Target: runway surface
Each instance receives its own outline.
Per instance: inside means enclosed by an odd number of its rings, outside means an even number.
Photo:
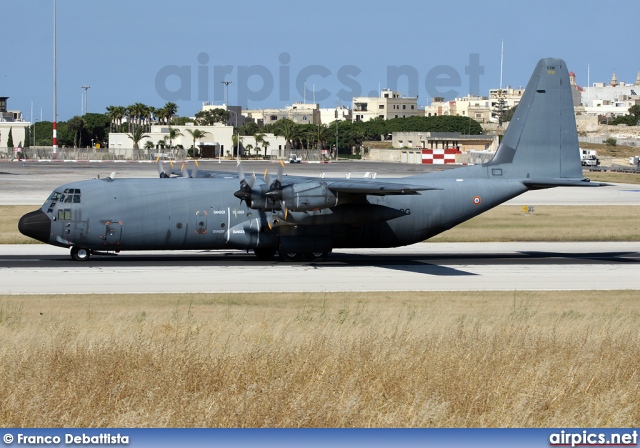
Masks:
[[[260,262],[251,254],[239,251],[129,252],[113,257],[94,256],[88,262],[78,263],[70,259],[68,250],[44,245],[0,245],[0,294],[154,293],[309,292],[360,291],[567,290],[587,290],[640,289],[640,242],[589,242],[585,243],[422,243],[396,249],[379,249],[337,250],[324,262]]]

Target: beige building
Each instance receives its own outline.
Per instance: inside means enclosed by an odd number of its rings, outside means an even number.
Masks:
[[[181,126],[171,126],[181,134],[177,136],[170,142],[173,149],[169,149],[169,127],[165,125],[153,125],[150,132],[144,133],[148,136],[141,140],[138,147],[150,158],[156,157],[177,158],[186,158],[186,150],[193,146],[193,136],[187,131],[196,129],[209,133],[203,137],[196,140],[195,144],[199,148],[201,156],[205,158],[234,157],[235,149],[233,142],[234,127],[221,124],[210,126],[200,126],[192,124]],[[277,158],[282,152],[286,143],[284,138],[270,134],[264,134],[264,141],[268,141],[267,145],[257,145],[254,136],[240,136],[239,146],[241,155],[246,156],[262,157],[264,155]],[[133,153],[133,141],[129,138],[127,133],[109,133],[109,153],[129,159]],[[151,150],[144,150],[148,141],[154,145]],[[182,146],[182,150],[175,149]]]
[[[181,126],[172,126],[171,128],[177,130],[180,134],[170,142],[172,146],[187,149],[193,145],[193,138],[188,130],[198,129],[209,133],[203,137],[196,141],[196,146],[202,144],[214,149],[217,155],[220,150],[224,156],[233,149],[233,144],[232,136],[234,131],[233,126],[229,126],[222,124],[218,124],[211,126],[199,126],[192,124]],[[149,141],[153,144],[153,149],[148,152],[156,156],[177,157],[176,151],[167,149],[169,145],[169,126],[163,125],[151,125],[151,131],[145,133],[148,137],[143,138],[139,143],[139,148],[143,150]],[[133,141],[129,138],[127,133],[109,133],[109,151],[115,155],[120,155],[127,158],[132,153],[133,145]]]
[[[341,105],[334,108],[320,108],[320,124],[328,125],[335,121],[352,121],[352,111],[347,107]]]
[[[581,91],[581,98],[585,114],[590,115],[597,115],[613,117],[623,115],[627,115],[629,107],[636,105],[640,105],[640,71],[634,84],[630,84],[623,81],[618,81],[616,73],[614,71],[611,79],[608,83],[600,82],[596,82]]]
[[[28,135],[30,123],[25,121],[24,120],[21,111],[7,109],[7,103],[8,97],[0,97],[0,148],[0,152],[5,153],[10,157],[12,157],[16,154],[8,154],[13,148],[5,149],[8,145],[9,132],[11,134],[14,148],[23,147],[24,147],[27,135]]]
[[[245,117],[252,120],[260,126],[268,124],[272,124],[279,120],[284,118],[289,119],[298,124],[321,124],[321,112],[318,104],[311,104],[298,102],[282,109],[270,108],[265,109],[245,110],[242,112]]]
[[[425,117],[446,115],[470,117],[480,123],[486,123],[490,121],[491,114],[490,103],[488,97],[482,97],[471,95],[449,101],[445,101],[440,97],[435,97],[430,105],[425,107]]]
[[[398,118],[403,118],[413,116],[424,116],[424,111],[418,109],[417,102],[417,97],[402,97],[399,92],[395,92],[389,89],[385,89],[380,92],[380,97],[354,97],[352,100],[352,111],[353,121],[368,121],[377,118],[387,119]]]
[[[476,151],[483,151],[492,152],[497,150],[499,143],[499,137],[496,135],[467,135],[455,132],[394,132],[392,135],[392,144],[393,148],[407,148],[446,149],[455,148],[463,152]]]

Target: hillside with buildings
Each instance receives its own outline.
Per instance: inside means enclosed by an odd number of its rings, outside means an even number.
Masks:
[[[245,109],[238,106],[205,102],[195,116],[177,119],[177,107],[166,116],[157,109],[137,103],[130,107],[110,106],[108,117],[112,125],[101,133],[87,127],[87,115],[58,124],[63,146],[73,146],[97,150],[122,158],[161,156],[172,157],[200,156],[205,157],[255,157],[286,158],[292,150],[318,151],[310,160],[324,160],[336,156],[336,142],[341,154],[360,154],[369,158],[420,163],[420,150],[455,150],[473,160],[477,155],[490,154],[497,148],[500,136],[508,125],[507,119],[520,102],[525,88],[508,86],[490,89],[487,96],[470,95],[449,100],[436,96],[424,107],[418,106],[418,97],[409,97],[390,89],[381,89],[377,96],[354,97],[349,106],[339,104],[330,108],[321,108],[319,104],[299,102],[280,108]],[[639,117],[628,113],[631,107],[640,105],[640,71],[633,83],[620,80],[614,71],[609,82],[595,82],[585,87],[578,84],[575,72],[569,72],[579,138],[586,145],[598,145],[606,142],[640,148],[640,128],[637,124]],[[45,154],[52,124],[45,122],[31,123],[24,120],[22,112],[7,109],[7,97],[0,97],[0,158],[13,158],[20,151],[28,155],[34,141],[45,145],[30,154],[36,157]],[[415,118],[458,117],[468,119],[453,132],[422,128],[398,128],[389,132],[383,125],[376,136],[375,123],[399,120],[415,124]],[[372,123],[372,127],[348,126],[344,123]],[[615,125],[623,115],[631,125]],[[205,115],[216,118],[207,122],[200,119]],[[364,139],[374,139],[377,143],[363,144]],[[120,115],[114,119],[113,110],[120,110]]]

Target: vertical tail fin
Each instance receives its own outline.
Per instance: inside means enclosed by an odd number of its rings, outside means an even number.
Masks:
[[[484,166],[490,167],[489,172],[490,177],[515,178],[566,178],[577,179],[582,178],[582,172],[572,96],[572,90],[565,62],[561,59],[546,58],[539,61],[528,83],[524,94],[509,125],[495,157]]]

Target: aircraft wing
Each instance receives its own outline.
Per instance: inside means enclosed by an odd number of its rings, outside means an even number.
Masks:
[[[392,195],[401,195],[416,194],[420,191],[437,190],[442,190],[438,188],[421,185],[417,185],[386,182],[382,181],[344,180],[327,180],[326,183],[328,189],[335,193],[377,195],[381,196]]]

